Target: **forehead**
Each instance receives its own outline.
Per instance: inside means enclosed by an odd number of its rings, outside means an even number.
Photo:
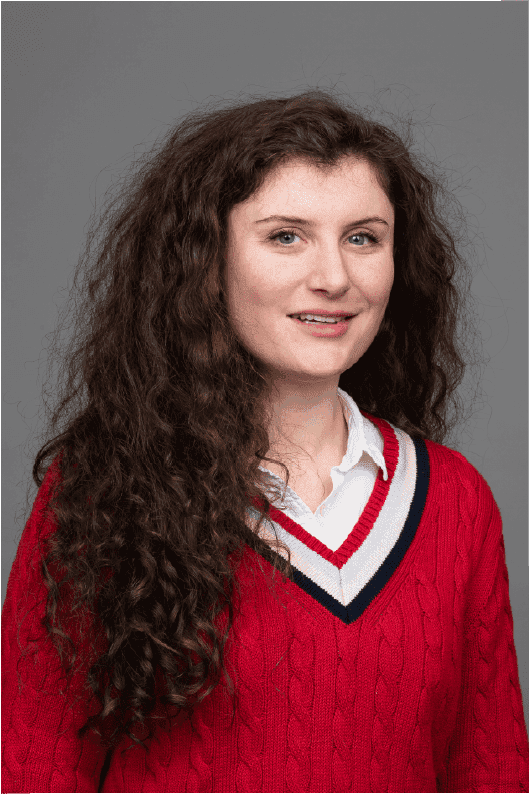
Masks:
[[[364,158],[350,155],[342,157],[336,164],[324,164],[301,158],[294,158],[285,160],[277,164],[268,174],[264,187],[269,189],[285,180],[297,180],[309,183],[313,182],[323,186],[330,180],[345,179],[360,184],[366,184],[372,182],[378,183],[376,169]]]
[[[366,160],[348,156],[335,165],[323,167],[309,161],[297,159],[278,164],[267,176],[261,188],[243,203],[235,207],[235,216],[242,216],[253,219],[263,212],[267,214],[287,214],[287,210],[298,213],[309,212],[322,216],[351,211],[351,205],[355,204],[353,209],[386,212],[389,221],[393,216],[391,204],[381,184],[375,168]]]

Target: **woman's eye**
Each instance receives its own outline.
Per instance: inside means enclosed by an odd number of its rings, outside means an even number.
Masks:
[[[292,238],[293,237],[297,237],[297,235],[293,232],[280,232],[272,237],[271,239],[276,240],[282,237],[288,237]]]
[[[273,234],[270,239],[278,242],[280,238],[286,238],[299,237],[293,230],[289,230]],[[355,233],[351,235],[346,239],[357,238],[365,238],[369,240],[373,243],[377,243],[378,242],[377,238],[373,235],[366,233]],[[281,247],[289,247],[293,241],[291,240],[285,244],[280,242]],[[361,245],[355,245],[352,247],[368,247],[363,244]]]
[[[375,236],[370,234],[364,233],[356,233],[352,235],[351,234],[349,239],[353,237],[358,237],[367,239],[374,243],[378,242],[377,238],[373,237]],[[364,246],[359,246],[362,247]]]

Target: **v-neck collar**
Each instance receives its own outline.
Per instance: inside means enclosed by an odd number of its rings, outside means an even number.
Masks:
[[[413,439],[406,433],[384,420],[361,411],[362,415],[375,424],[384,438],[384,456],[388,469],[388,481],[384,480],[380,469],[370,498],[354,527],[338,549],[334,552],[276,507],[271,505],[269,515],[281,540],[292,550],[295,583],[337,617],[347,624],[357,619],[386,585],[401,563],[415,536],[424,510],[429,482],[429,458],[426,445],[422,439]]]

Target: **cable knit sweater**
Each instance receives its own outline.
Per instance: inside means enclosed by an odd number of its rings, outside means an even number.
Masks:
[[[47,594],[32,553],[37,537],[53,531],[52,518],[44,514],[52,467],[47,472],[20,542],[9,580],[2,616],[3,682],[3,792],[428,792],[529,792],[529,749],[518,674],[501,517],[489,486],[475,468],[460,454],[434,442],[415,440],[385,421],[364,414],[382,432],[388,479],[379,471],[372,494],[351,532],[335,552],[274,506],[270,516],[292,552],[294,579],[283,582],[278,574],[271,584],[275,552],[259,554],[247,547],[237,575],[241,584],[241,599],[235,590],[235,622],[226,647],[226,665],[239,699],[232,724],[233,700],[219,687],[195,709],[194,732],[184,719],[168,732],[158,727],[147,752],[126,739],[108,759],[90,735],[80,742],[74,732],[98,706],[81,693],[82,681],[74,675],[66,689],[55,662],[56,655],[39,624]],[[20,651],[28,645],[39,652],[25,656]],[[60,689],[76,707],[68,709]]]

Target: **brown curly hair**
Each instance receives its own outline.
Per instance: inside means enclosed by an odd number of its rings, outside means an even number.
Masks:
[[[126,735],[138,743],[132,727],[152,727],[157,705],[190,715],[226,674],[223,651],[233,620],[234,573],[246,544],[274,563],[283,577],[292,578],[289,550],[277,539],[274,547],[258,533],[271,507],[259,467],[269,450],[264,397],[267,387],[263,365],[242,347],[230,325],[223,283],[228,212],[260,188],[272,168],[289,158],[304,158],[321,167],[332,167],[346,154],[360,155],[374,167],[395,210],[394,284],[384,320],[372,345],[357,363],[341,375],[339,384],[364,411],[387,420],[413,436],[441,442],[460,421],[461,404],[456,395],[478,334],[470,321],[469,259],[456,249],[466,243],[464,212],[439,167],[412,151],[414,123],[407,119],[402,134],[372,119],[368,110],[327,90],[307,90],[293,97],[224,102],[189,113],[163,136],[111,193],[98,220],[94,212],[74,281],[82,297],[75,305],[75,328],[65,349],[58,346],[64,380],[31,473],[40,489],[51,459],[60,474],[50,502],[56,526],[41,557],[40,570],[48,591],[44,626],[69,673],[80,651],[72,636],[80,633],[83,615],[107,642],[86,662],[85,687],[100,702],[101,710],[79,729],[79,738],[92,728],[110,750]],[[256,529],[248,527],[246,510],[261,499]],[[217,631],[216,618],[227,606],[230,617],[224,637]]]

